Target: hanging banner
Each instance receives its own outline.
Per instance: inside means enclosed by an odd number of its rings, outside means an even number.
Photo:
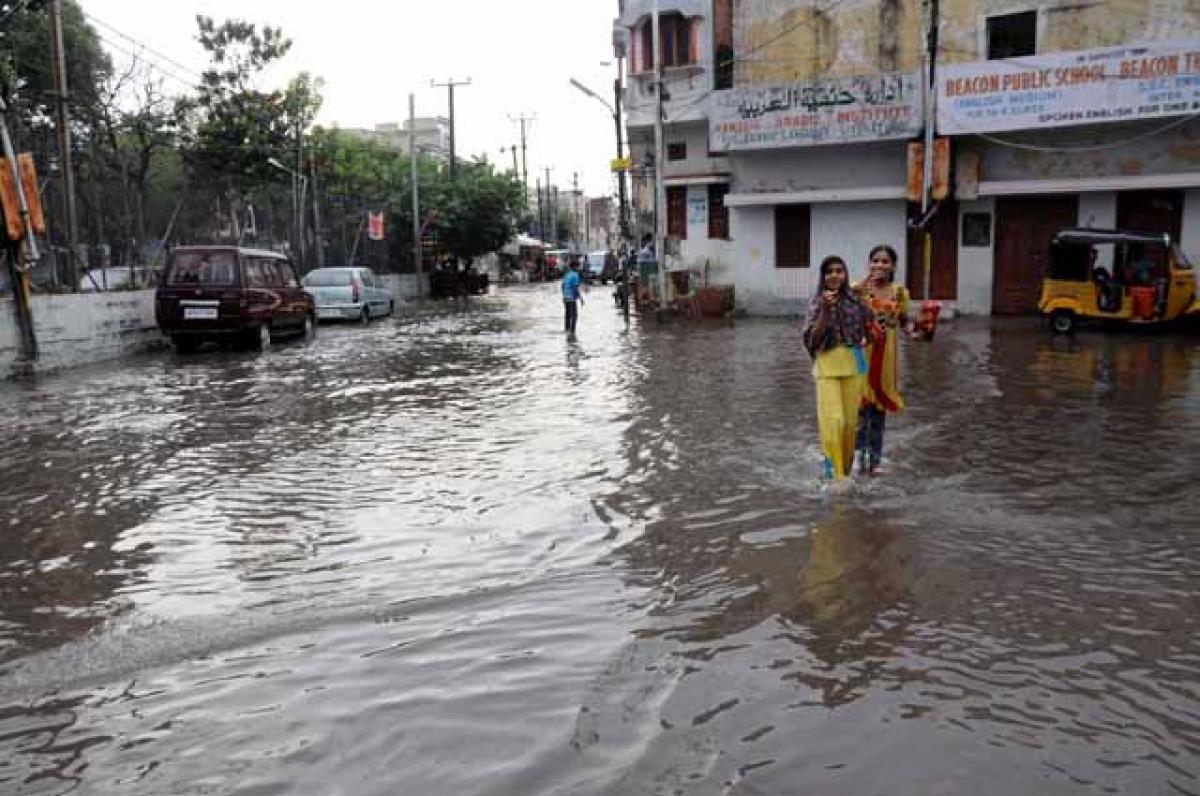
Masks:
[[[918,73],[888,73],[876,75],[825,79],[797,83],[745,88],[714,92],[710,107],[710,146],[713,151],[749,150],[909,138],[918,134],[922,127],[920,78]]]
[[[372,213],[368,213],[368,239],[377,241],[384,239],[384,218],[383,213]]]
[[[1200,111],[1200,40],[1155,43],[960,64],[938,65],[938,130],[940,134],[963,134],[1099,123],[1189,114]]]

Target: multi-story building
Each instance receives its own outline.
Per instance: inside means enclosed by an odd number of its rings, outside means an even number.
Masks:
[[[415,121],[416,143],[419,151],[443,160],[449,160],[449,121],[443,117],[417,117]],[[409,130],[409,120],[402,123],[390,122],[376,124],[373,129],[357,128],[344,128],[343,132],[353,135],[362,140],[372,141],[402,154],[408,154],[410,137]]]
[[[920,238],[911,228],[920,208],[910,200],[910,143],[920,142],[926,118],[935,115],[923,92],[929,4],[919,0],[659,0],[664,77],[665,162],[657,165],[667,187],[667,229],[677,248],[676,266],[707,258],[720,263],[714,278],[736,284],[739,304],[754,313],[793,312],[813,293],[815,266],[824,255],[838,253],[861,276],[869,249],[883,242],[901,253],[900,276],[919,297],[923,291]],[[1171,232],[1195,256],[1200,251],[1200,59],[1200,9],[1187,0],[1088,0],[942,0],[935,71],[936,133],[949,138],[954,172],[949,191],[928,222],[934,240],[931,294],[963,312],[1032,312],[1048,237],[1064,226],[1131,227]],[[655,107],[650,0],[624,0],[616,27],[625,36],[630,75],[626,92],[638,233],[647,231],[653,195],[653,130]]]
[[[595,250],[601,248],[616,248],[618,239],[618,220],[615,206],[612,198],[608,196],[586,199],[585,211],[586,219],[586,243],[589,250]]]
[[[733,176],[732,190],[726,198],[734,247],[734,279],[738,304],[754,313],[794,313],[815,290],[816,264],[827,254],[841,254],[856,275],[864,272],[869,248],[882,243],[904,252],[906,240],[906,159],[909,140],[918,136],[922,128],[921,79],[922,10],[920,0],[848,0],[826,3],[779,0],[715,0],[719,25],[713,37],[731,50],[732,79],[710,97],[710,148],[725,153]]]
[[[955,196],[946,202],[940,223],[936,224],[942,255],[935,264],[935,284],[940,277],[943,295],[968,312],[1026,313],[1034,310],[1049,236],[1064,226],[1119,227],[1170,233],[1193,258],[1200,256],[1200,68],[1200,5],[1184,1],[1091,0],[1085,4],[1055,0],[977,0],[960,6],[950,3],[943,20],[937,84],[937,130],[952,139],[956,169]]]
[[[667,253],[667,267],[705,269],[712,280],[732,280],[733,249],[724,201],[730,182],[729,158],[710,149],[708,131],[708,100],[716,84],[719,64],[713,34],[713,3],[709,0],[659,0],[660,49],[663,66],[664,163],[655,163],[654,115],[657,109],[653,55],[653,0],[623,0],[615,27],[629,67],[624,99],[632,169],[631,176],[632,232],[637,239],[653,232],[655,176],[661,174],[666,186],[665,227],[671,243]]]

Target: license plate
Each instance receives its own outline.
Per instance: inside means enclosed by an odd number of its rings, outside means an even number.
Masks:
[[[184,307],[184,320],[214,320],[218,318],[218,309],[214,307]]]

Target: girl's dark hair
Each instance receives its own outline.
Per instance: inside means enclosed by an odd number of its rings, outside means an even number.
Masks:
[[[828,271],[830,267],[836,264],[841,265],[847,272],[847,277],[843,284],[841,292],[849,292],[849,279],[848,268],[843,258],[838,255],[829,255],[822,260],[819,266],[819,275],[816,293],[818,296],[824,291],[825,279]]]
[[[879,253],[883,253],[887,254],[892,264],[887,281],[889,284],[893,281],[895,276],[895,272],[898,266],[898,255],[895,249],[889,245],[885,244],[880,244],[871,249],[868,256],[868,263]]]

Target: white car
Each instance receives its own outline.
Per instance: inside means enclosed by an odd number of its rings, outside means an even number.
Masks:
[[[318,320],[356,320],[366,325],[371,318],[391,315],[394,310],[394,300],[392,294],[380,284],[378,278],[370,269],[359,267],[333,267],[314,270],[303,278],[302,285],[314,297]]]

